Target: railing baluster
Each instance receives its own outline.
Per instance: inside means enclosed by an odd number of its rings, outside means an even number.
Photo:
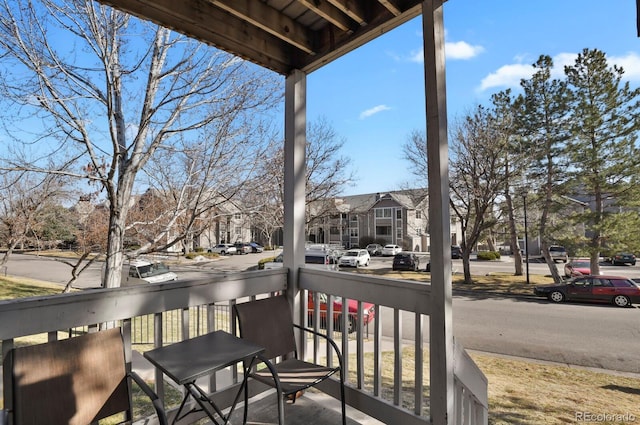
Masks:
[[[228,325],[231,333],[238,336],[237,325],[237,321],[234,313],[233,312],[233,306],[237,303],[237,299],[233,299],[229,301],[229,309],[231,313],[229,315],[229,320]],[[238,383],[238,371],[236,366],[231,366],[231,378],[233,383]]]
[[[213,332],[216,328],[216,312],[217,314],[215,303],[211,303],[206,305],[207,327],[208,332]],[[209,388],[211,392],[215,391],[217,390],[217,386],[216,373],[209,375]],[[235,334],[235,329],[233,329],[233,334]]]
[[[402,317],[402,311],[396,308],[394,310],[394,389],[393,402],[395,406],[401,406],[402,384],[402,325],[401,321]]]
[[[321,320],[320,295],[317,293],[313,293],[312,296],[314,308],[312,312],[308,312],[308,302],[305,302],[309,297],[308,291],[301,291],[303,295],[303,301],[302,305],[305,312],[302,316],[309,318],[309,314],[311,314],[311,319],[314,331],[319,332],[322,328],[321,324]],[[313,337],[313,363],[319,363],[320,349],[321,349],[319,336],[315,335]],[[327,361],[329,360],[327,357]]]
[[[190,321],[189,312],[189,308],[185,308],[181,309],[181,340],[184,340],[189,339],[190,335],[189,329]]]
[[[163,320],[163,312],[153,314],[154,322],[154,333],[153,342],[154,348],[158,348],[163,346],[163,331],[164,327]],[[155,390],[158,396],[165,406],[165,392],[163,374],[159,369],[155,368]]]
[[[340,317],[340,329],[342,341],[342,350],[344,370],[345,382],[348,382],[349,372],[350,369],[349,364],[349,342],[348,323],[349,319],[348,308],[348,299],[342,297],[341,299],[342,303]]]
[[[376,304],[375,308],[374,341],[374,360],[373,383],[373,394],[377,397],[381,396],[382,373],[382,328],[381,323],[382,319],[380,313],[380,306]]]
[[[422,315],[416,312],[415,317],[415,333],[414,331],[415,339],[414,347],[415,353],[415,371],[414,412],[417,416],[422,414],[423,400],[423,392],[424,388],[423,381],[424,376],[423,337],[423,331],[424,319]]]
[[[356,354],[356,361],[357,377],[356,384],[358,389],[362,389],[364,386],[364,351],[363,322],[364,318],[363,311],[363,305],[362,301],[358,301],[357,306],[357,315],[356,338],[357,345]]]
[[[334,299],[333,295],[326,294],[326,318],[325,316],[327,334],[329,338],[334,338],[334,319],[335,315],[334,308]],[[327,357],[327,362],[328,367],[333,367],[334,362],[333,353],[329,344],[328,343],[326,347]],[[345,368],[345,377],[346,375],[346,366]]]

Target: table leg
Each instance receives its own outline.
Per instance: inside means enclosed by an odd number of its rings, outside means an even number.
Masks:
[[[205,403],[209,405],[219,416],[223,420],[223,424],[228,424],[228,417],[225,417],[221,410],[217,407],[204,391],[199,388],[194,382],[185,384],[185,386],[191,395],[194,399],[215,425],[221,425],[215,418],[214,413],[210,412]]]
[[[183,409],[190,394],[191,393],[187,393],[183,398],[181,403],[172,422],[172,425],[175,425],[176,422],[181,419],[187,416],[191,411],[186,413],[182,416],[180,415]]]
[[[208,416],[215,425],[225,425],[229,424],[232,414],[241,396],[244,392],[246,401],[247,382],[249,373],[256,361],[257,357],[253,357],[249,363],[249,366],[243,366],[243,379],[226,416],[222,412],[208,396],[204,391],[193,382],[185,383],[184,386],[188,392],[185,396],[180,406],[174,419],[173,424],[178,420],[183,418],[197,409],[193,409],[181,416],[179,416],[185,405],[188,397],[191,396],[194,400]],[[216,420],[215,415],[216,413],[222,421],[222,424]],[[215,413],[211,413],[210,409],[213,409]],[[247,408],[245,405],[245,413]],[[245,419],[246,421],[246,412]]]

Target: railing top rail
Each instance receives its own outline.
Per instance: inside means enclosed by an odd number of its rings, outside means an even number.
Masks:
[[[256,295],[286,289],[286,270],[257,271],[245,272],[217,276],[205,279],[187,280],[120,288],[86,290],[79,293],[64,294],[0,301],[0,321],[4,324],[0,329],[0,340],[86,325],[123,319],[144,315]]]
[[[370,302],[376,304],[427,315],[430,314],[431,300],[431,285],[427,283],[391,279],[377,276],[325,270],[300,268],[300,288],[312,291],[323,292],[348,298]],[[366,291],[361,290],[366,282]]]

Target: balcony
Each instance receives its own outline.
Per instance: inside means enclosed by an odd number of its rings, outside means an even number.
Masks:
[[[0,301],[0,336],[3,358],[13,346],[25,343],[21,337],[42,334],[41,341],[65,337],[70,333],[89,331],[103,327],[122,326],[128,359],[135,365],[142,359],[138,352],[219,329],[235,333],[235,323],[229,312],[229,305],[254,297],[263,297],[286,289],[288,272],[282,269],[236,273],[205,280],[175,282],[135,287],[93,290],[76,293],[34,298]],[[425,370],[424,320],[429,314],[431,287],[426,284],[321,270],[301,268],[299,272],[299,297],[296,302],[301,317],[313,317],[316,328],[321,322],[318,311],[307,312],[306,291],[328,294],[328,318],[332,313],[332,297],[341,297],[358,301],[355,331],[349,334],[335,331],[331,320],[324,330],[334,337],[343,351],[347,376],[346,403],[352,408],[385,423],[429,424],[429,379],[441,375]],[[455,416],[452,424],[484,424],[488,423],[487,380],[461,346],[455,346],[453,363]],[[231,405],[231,395],[238,385],[238,369],[231,368],[206,379],[204,385],[221,406]],[[159,372],[151,373],[149,377],[171,414],[177,407],[170,404],[168,394],[175,390]],[[327,353],[318,340],[308,339],[303,349],[306,357],[323,360]],[[375,304],[375,321],[363,326],[363,301]],[[319,388],[332,398],[340,395],[337,381],[331,380]],[[3,378],[3,403],[11,397],[7,379]],[[193,414],[178,423],[195,423],[201,416]],[[401,325],[408,315],[412,324],[408,330]],[[252,396],[256,396],[263,388],[252,385]],[[250,403],[261,403],[254,397]],[[147,423],[155,423],[151,417]]]

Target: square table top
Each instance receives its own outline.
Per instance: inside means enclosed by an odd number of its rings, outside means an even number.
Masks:
[[[143,356],[178,384],[190,383],[203,376],[209,375],[216,371],[253,357],[263,352],[264,348],[248,341],[237,337],[224,331],[217,331],[145,352]]]

